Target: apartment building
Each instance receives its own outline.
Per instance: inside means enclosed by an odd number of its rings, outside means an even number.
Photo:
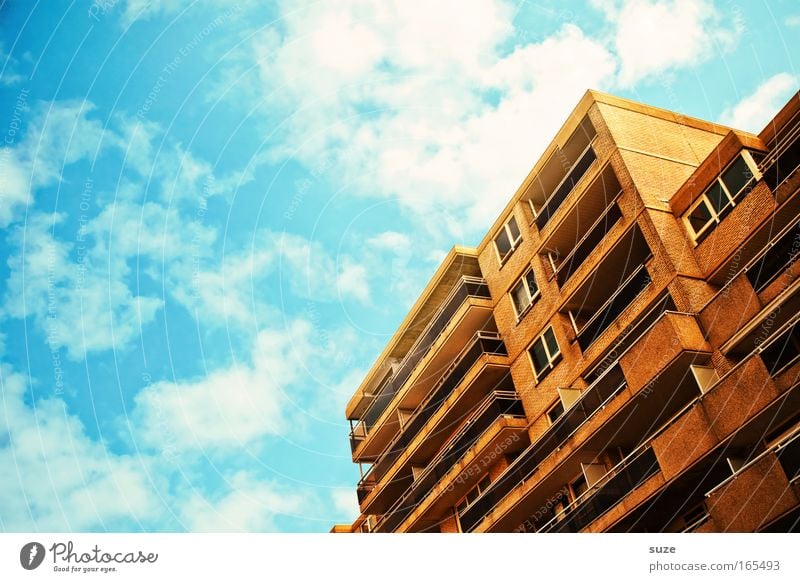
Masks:
[[[800,266],[796,262],[800,249],[800,94],[796,94],[758,136],[589,90],[581,100],[477,248],[454,247],[447,256],[347,405],[353,459],[362,469],[357,491],[361,514],[352,524],[334,526],[333,532],[656,532],[794,531],[800,520]]]

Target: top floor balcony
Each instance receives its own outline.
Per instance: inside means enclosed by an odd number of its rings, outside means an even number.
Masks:
[[[573,190],[597,160],[597,156],[591,145],[597,133],[587,116],[567,141],[564,146],[556,149],[550,157],[529,188],[526,197],[535,217],[535,222],[540,232],[545,227]]]

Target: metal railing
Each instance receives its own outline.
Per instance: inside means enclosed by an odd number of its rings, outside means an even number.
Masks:
[[[577,337],[580,347],[584,351],[601,335],[644,290],[652,281],[646,267],[643,263],[633,271],[627,278],[582,327],[577,333]]]
[[[577,533],[604,514],[650,477],[659,472],[660,468],[655,453],[648,445],[644,450],[635,451],[600,479],[600,485],[590,488],[566,507],[562,514],[555,516],[541,528],[539,532],[568,533]]]
[[[597,158],[596,154],[592,146],[593,140],[586,147],[572,166],[537,212],[535,220],[538,229],[542,230],[564,201],[576,185],[592,165]]]
[[[377,531],[391,531],[400,525],[411,512],[430,492],[439,480],[446,475],[453,466],[471,450],[480,439],[492,426],[498,418],[504,417],[525,418],[524,410],[521,402],[514,391],[495,391],[487,396],[473,412],[470,419],[449,441],[430,462],[425,469],[410,485],[406,491],[383,516],[376,526]]]
[[[616,224],[622,216],[620,208],[616,202],[621,190],[613,201],[571,250],[560,262],[555,274],[558,283],[561,287],[585,261],[596,247]]]
[[[535,474],[543,460],[554,451],[564,446],[589,419],[617,396],[626,385],[625,380],[618,365],[619,360],[631,349],[668,314],[681,315],[691,315],[675,311],[663,311],[654,320],[644,327],[619,355],[585,390],[569,410],[582,410],[578,406],[586,398],[583,408],[583,413],[572,412],[584,417],[582,421],[570,420],[560,421],[571,424],[575,427],[562,438],[553,439],[552,435],[555,427],[559,426],[557,422],[552,425],[533,443],[522,452],[519,456],[481,495],[469,509],[460,518],[462,531],[471,531],[513,490],[527,481]],[[617,383],[618,374],[622,375]],[[596,389],[596,394],[591,396]]]
[[[759,293],[774,281],[800,257],[800,232],[792,233],[793,229],[800,227],[800,221],[796,221],[782,230],[779,234],[768,242],[765,246],[744,268],[745,274],[756,292]]]
[[[373,486],[391,467],[394,461],[433,415],[453,390],[458,386],[475,363],[484,355],[507,355],[507,351],[503,342],[498,334],[493,332],[477,332],[473,339],[454,360],[407,421],[362,478],[358,485],[359,501],[363,501]]]
[[[788,123],[783,134],[778,139],[771,151],[766,155],[759,165],[763,178],[769,187],[774,192],[788,179],[793,175],[800,165],[800,114],[795,114],[794,118]]]
[[[565,413],[560,417],[533,443],[523,451],[520,455],[506,470],[462,515],[460,520],[463,531],[470,531],[511,491],[529,479],[548,456],[561,447],[599,410],[614,398],[625,387],[626,381],[618,365],[607,370],[593,385],[588,387]]]
[[[425,356],[463,303],[470,298],[491,298],[485,280],[464,275],[453,288],[399,365],[393,375],[383,386],[380,392],[376,394],[357,424],[350,433],[351,449],[354,452],[386,409],[409,377],[416,366]]]
[[[704,496],[707,498],[734,480],[751,467],[766,457],[771,454],[775,454],[787,477],[790,482],[798,478],[798,471],[800,471],[800,430],[786,436],[783,440],[770,447],[751,459],[730,475],[707,492]]]

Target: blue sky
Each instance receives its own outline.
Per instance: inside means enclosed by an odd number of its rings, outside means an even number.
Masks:
[[[452,244],[476,244],[584,91],[593,88],[756,132],[798,87],[800,9],[794,1],[597,0],[586,2],[299,2],[189,0],[7,1],[0,3],[0,249],[0,531],[324,531],[355,516],[357,468],[350,462],[344,404]]]

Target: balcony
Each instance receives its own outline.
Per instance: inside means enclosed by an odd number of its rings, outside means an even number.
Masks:
[[[720,531],[732,532],[755,531],[799,505],[798,490],[796,486],[800,464],[800,433],[795,432],[742,466],[732,475],[706,494],[709,511]]]
[[[620,502],[635,489],[661,470],[652,448],[647,447],[625,459],[607,474],[595,488],[589,490],[566,507],[563,513],[557,515],[542,527],[541,532],[566,533],[576,533],[582,530]]]
[[[359,483],[357,490],[360,503],[366,501],[369,494],[410,444],[414,438],[430,420],[448,397],[462,382],[477,363],[487,356],[506,356],[507,352],[504,344],[497,333],[478,332],[470,342],[442,375],[440,379],[420,404],[403,423],[398,432]],[[401,481],[397,479],[393,481],[393,488],[401,486]]]
[[[505,415],[496,419],[481,435],[459,460],[450,467],[431,490],[416,506],[395,531],[406,532],[437,531],[440,524],[451,516],[455,504],[485,475],[488,465],[499,458],[498,450],[503,454],[515,454],[529,446],[527,417],[521,416],[509,416]]]
[[[385,381],[373,397],[372,401],[350,433],[351,450],[355,453],[366,438],[420,363],[428,356],[443,333],[455,324],[456,328],[463,328],[470,334],[484,326],[489,316],[491,298],[485,280],[464,275],[452,290],[438,311],[432,318],[402,361],[396,366],[393,375]],[[457,315],[475,300],[486,300],[485,309],[468,309],[460,320]],[[447,350],[442,350],[442,357],[448,356]]]
[[[760,162],[760,170],[765,181],[773,192],[777,192],[785,182],[793,176],[800,165],[800,124],[800,114],[795,114],[794,118],[782,128],[771,144],[771,152]]]
[[[657,428],[688,403],[698,392],[697,385],[688,371],[691,364],[707,364],[711,353],[693,316],[666,311],[635,337],[614,363],[610,364],[584,392],[576,402],[528,448],[503,473],[461,517],[463,530],[503,531],[524,520],[528,508],[540,506],[564,483],[577,463],[591,460],[593,451],[608,450],[612,442],[625,450],[632,450]]]
[[[420,474],[416,475],[407,491],[384,514],[382,519],[376,524],[376,531],[394,531],[410,513],[423,499],[440,479],[447,473],[494,424],[498,418],[510,418],[525,419],[525,412],[515,392],[497,391],[487,396],[472,414],[470,419],[456,432]]]
[[[461,517],[461,525],[464,532],[473,529],[481,519],[516,487],[530,478],[538,469],[540,464],[555,451],[565,444],[581,426],[625,387],[625,379],[617,365],[609,370],[592,385],[588,387],[574,403],[533,443],[514,461],[511,465]]]
[[[800,273],[794,268],[800,253],[800,224],[795,224],[790,228],[786,229],[778,236],[767,244],[758,256],[746,268],[746,276],[756,293],[760,294],[783,276],[782,288],[786,287],[794,281]]]
[[[525,195],[534,213],[536,225],[541,231],[563,203],[570,193],[587,173],[597,159],[592,143],[596,135],[596,131],[587,116],[562,147],[553,152],[530,185]]]
[[[600,336],[650,283],[651,279],[645,265],[640,265],[617,290],[588,320],[577,333],[577,339],[580,347],[584,351],[597,340]]]
[[[638,226],[634,226],[625,233],[592,272],[570,296],[563,306],[562,311],[568,314],[575,330],[580,347],[585,352],[620,316],[652,282],[646,264],[653,255]]]
[[[546,225],[591,166],[596,161],[597,157],[590,143],[570,168],[560,183],[551,194],[540,208],[536,209],[537,212],[535,222],[540,232]]]
[[[557,282],[561,288],[584,263],[594,251],[602,247],[602,242],[609,233],[621,220],[622,214],[617,201],[622,192],[621,187],[611,166],[607,164],[604,169],[598,174],[584,192],[565,212],[563,218],[553,228],[552,232],[543,243],[544,250],[551,261]]]

